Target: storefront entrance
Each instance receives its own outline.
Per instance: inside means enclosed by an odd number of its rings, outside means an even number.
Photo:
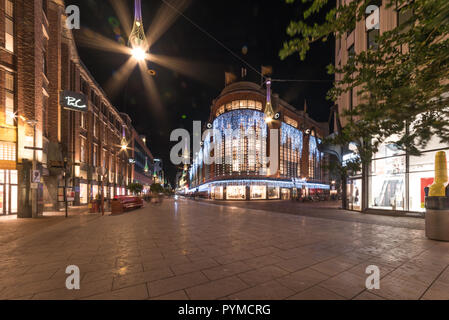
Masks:
[[[17,170],[0,170],[0,215],[4,215],[17,214],[18,210],[17,204],[18,202],[18,185]]]
[[[362,179],[360,178],[361,179],[357,179],[349,180],[349,181],[347,185],[348,209],[350,210],[361,211],[362,209]]]

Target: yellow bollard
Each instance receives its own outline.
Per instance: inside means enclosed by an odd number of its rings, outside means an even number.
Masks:
[[[433,197],[434,196],[446,197],[446,187],[448,180],[448,174],[446,157],[446,153],[443,151],[438,151],[435,156],[435,178],[434,182],[430,187],[429,192],[429,196]]]

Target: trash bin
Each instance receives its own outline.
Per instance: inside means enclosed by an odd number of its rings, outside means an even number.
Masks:
[[[425,218],[425,226],[426,236],[430,239],[444,241],[449,241],[449,197],[428,196],[425,200],[426,209]]]

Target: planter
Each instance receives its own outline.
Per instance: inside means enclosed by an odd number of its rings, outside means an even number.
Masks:
[[[430,196],[425,198],[426,209],[425,218],[425,223],[426,237],[433,240],[449,241],[449,197],[435,196]]]

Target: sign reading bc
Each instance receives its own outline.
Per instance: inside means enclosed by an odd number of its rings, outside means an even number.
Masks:
[[[63,108],[75,111],[79,111],[84,112],[88,110],[87,105],[87,101],[85,95],[79,93],[68,91],[63,91],[60,95],[60,103]]]

